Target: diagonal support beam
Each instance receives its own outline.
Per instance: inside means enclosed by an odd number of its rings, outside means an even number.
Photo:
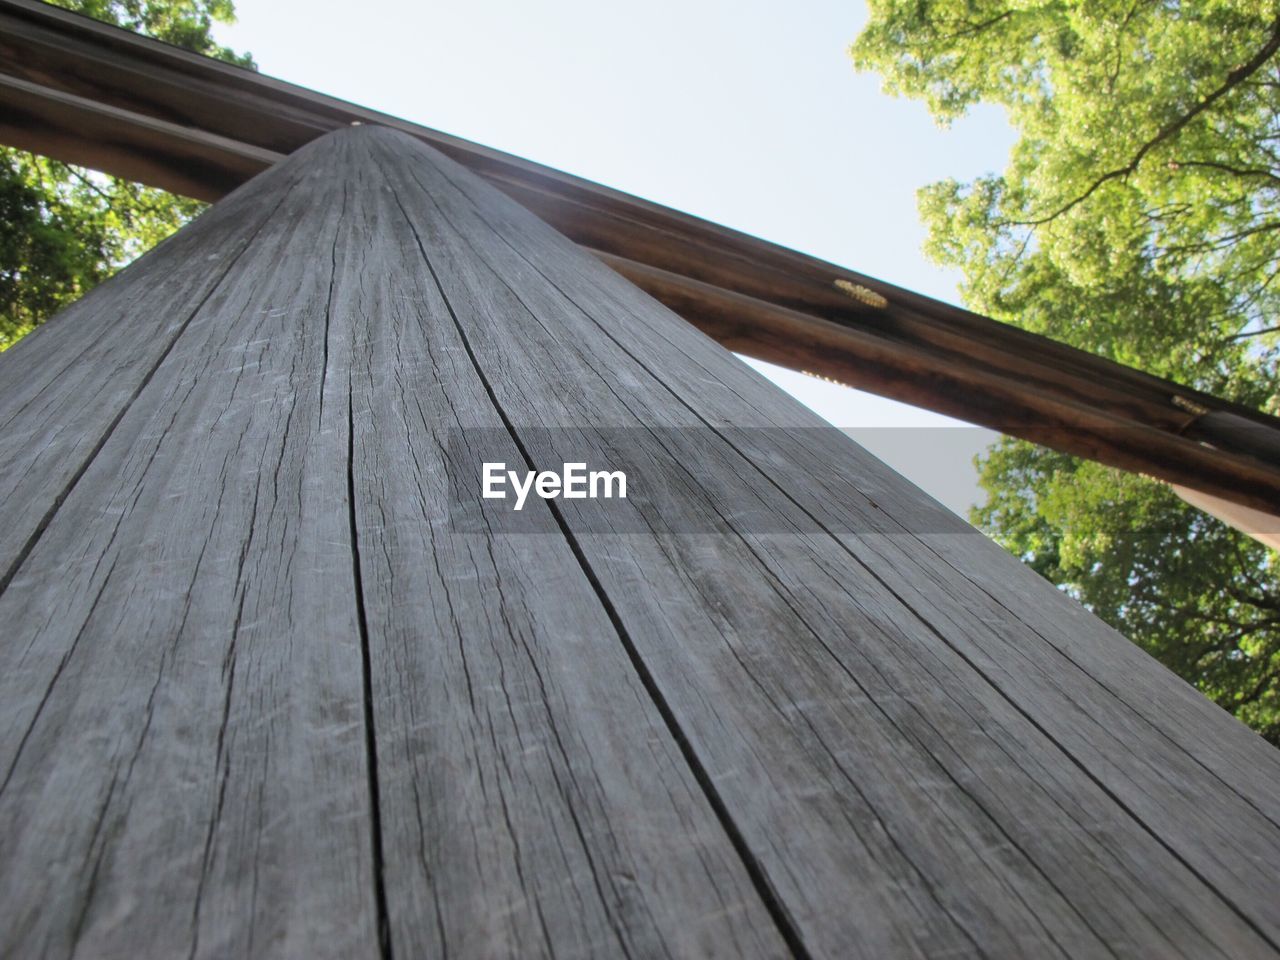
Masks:
[[[208,202],[216,201],[256,174],[284,158],[282,154],[137,113],[10,76],[0,75],[0,143],[31,151]]]

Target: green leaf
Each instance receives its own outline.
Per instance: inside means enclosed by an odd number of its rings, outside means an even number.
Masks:
[[[972,309],[1123,363],[1274,413],[1280,408],[1280,25],[1278,3],[1235,0],[1153,4],[967,0],[871,0],[869,22],[850,50],[857,67],[879,72],[887,92],[922,99],[943,124],[979,102],[1002,105],[1019,136],[1005,171],[970,183],[941,182],[920,190],[929,256],[963,272],[962,294]],[[1273,741],[1280,743],[1280,572],[1275,554],[1183,503],[1164,485],[1013,440],[992,447],[980,464],[988,500],[972,518],[999,541]]]

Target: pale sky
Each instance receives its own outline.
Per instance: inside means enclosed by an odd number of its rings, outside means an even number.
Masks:
[[[884,280],[957,303],[956,276],[924,259],[915,191],[946,176],[964,180],[1003,167],[1014,136],[999,112],[984,109],[945,130],[936,127],[921,104],[883,95],[876,76],[855,74],[846,50],[867,16],[863,3],[826,0],[646,0],[642,4],[589,0],[470,0],[466,3],[395,0],[331,3],[308,0],[236,0],[239,23],[216,30],[221,42],[253,53],[261,72],[525,157],[773,241]],[[858,440],[948,505],[960,510],[979,496],[969,460],[991,436],[939,415],[753,362],[776,382],[837,426],[858,429]],[[911,432],[879,428],[954,427]]]

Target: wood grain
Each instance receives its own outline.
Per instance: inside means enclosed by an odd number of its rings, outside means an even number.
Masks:
[[[0,501],[22,507],[7,512],[6,523],[0,526],[0,588],[6,583],[42,528],[133,399],[150,380],[175,343],[242,255],[291,184],[292,168],[281,168],[231,195],[179,233],[95,289],[93,297],[64,309],[57,324],[44,324],[7,352],[0,370]]]
[[[529,504],[531,533],[454,533],[446,461],[452,436],[482,435],[502,424],[418,247],[410,214],[386,179],[388,166],[416,161],[412,153],[366,160],[367,175],[348,190],[344,218],[354,248],[365,235],[380,239],[341,263],[334,284],[333,348],[351,356],[352,479],[369,644],[391,937],[398,956],[745,957],[783,955],[787,950],[731,844],[633,667],[591,583],[545,506]],[[366,147],[383,142],[373,130],[350,137]],[[517,463],[519,449],[508,439],[504,457]]]
[[[1280,758],[1267,744],[683,321],[473,174],[404,133],[363,125],[317,139],[0,359],[0,471],[12,520],[0,606],[0,955],[398,957],[1277,957],[1280,940]],[[595,510],[533,499],[516,527],[501,504],[461,502],[452,478],[494,455],[514,466],[544,466],[583,453],[598,467],[621,454],[644,466],[629,483],[664,482],[669,510],[642,495]]]
[[[0,954],[70,956],[420,956],[782,956],[789,952],[741,859],[632,666],[584,571],[548,516],[555,537],[457,537],[448,531],[443,459],[449,426],[499,424],[438,294],[422,285],[420,252],[355,132],[319,142],[247,189],[237,228],[221,236],[193,226],[196,266],[243,253],[205,288],[186,278],[199,303],[115,420],[92,460],[60,498],[0,599],[0,613],[15,627],[1,650]],[[96,303],[109,321],[123,291],[181,273],[165,248],[54,322],[22,352],[31,366],[46,362],[41,345],[81,347],[98,333]],[[142,349],[155,326],[116,321],[121,342]],[[67,396],[95,364],[68,364],[57,385]],[[21,487],[37,517],[50,498]]]
[[[314,202],[340,174],[344,150],[305,153],[247,189],[223,236],[179,237],[196,272],[244,251],[203,285],[188,278],[193,303],[169,279],[173,246],[144,258],[111,286],[86,298],[13,360],[37,367],[94,353],[98,302],[109,322],[119,299],[160,287],[168,301],[137,306],[111,330],[118,351],[156,349],[146,342],[172,311],[189,316],[42,532],[0,599],[8,634],[0,653],[0,771],[0,952],[7,956],[159,956],[348,955],[375,952],[377,934],[359,635],[345,500],[345,410],[323,402],[324,323],[330,271],[312,253],[333,247],[340,211]],[[83,359],[61,374],[59,390],[95,374],[95,363]],[[74,344],[69,355],[43,353],[67,337]],[[6,506],[24,516],[23,502],[11,497]]]
[[[1071,955],[1272,955],[1279,917],[1269,890],[1277,869],[1276,766],[1268,746],[1097,621],[1077,610],[1071,641],[1043,626],[1035,608],[1063,600],[976,533],[950,533],[952,563],[894,520],[894,509],[917,518],[941,510],[832,430],[814,450],[817,421],[724,352],[451,163],[417,165],[403,187],[436,208],[418,227],[441,281],[513,432],[583,422],[705,430],[711,439],[693,472],[754,474],[759,501],[805,530],[815,517],[850,535],[775,537],[627,538],[625,552],[606,536],[584,532],[579,546],[647,669],[806,941],[818,953],[1061,952]],[[804,426],[788,449],[744,450],[724,434],[731,424]],[[1215,771],[1204,747],[1210,738],[1240,763]],[[1164,718],[1149,698],[1154,689],[1183,715]],[[514,312],[525,321],[499,329],[492,319]],[[778,837],[812,845],[779,851]],[[999,600],[988,591],[992,580],[1007,583]],[[803,783],[799,799],[785,787]]]

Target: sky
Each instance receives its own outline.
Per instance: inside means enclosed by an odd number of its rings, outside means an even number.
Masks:
[[[982,108],[944,130],[935,125],[922,104],[882,94],[878,77],[855,73],[846,49],[868,16],[860,0],[733,0],[645,0],[640,4],[587,0],[365,0],[340,4],[303,0],[235,0],[239,22],[216,28],[219,41],[254,55],[261,72],[533,160],[737,229],[940,299],[958,303],[957,274],[930,263],[920,251],[925,235],[914,200],[918,188],[945,177],[963,180],[1003,168],[1014,136],[1000,111]],[[995,436],[936,414],[752,361],[762,372],[838,427],[852,428],[860,442],[955,510],[981,499],[970,458]]]

